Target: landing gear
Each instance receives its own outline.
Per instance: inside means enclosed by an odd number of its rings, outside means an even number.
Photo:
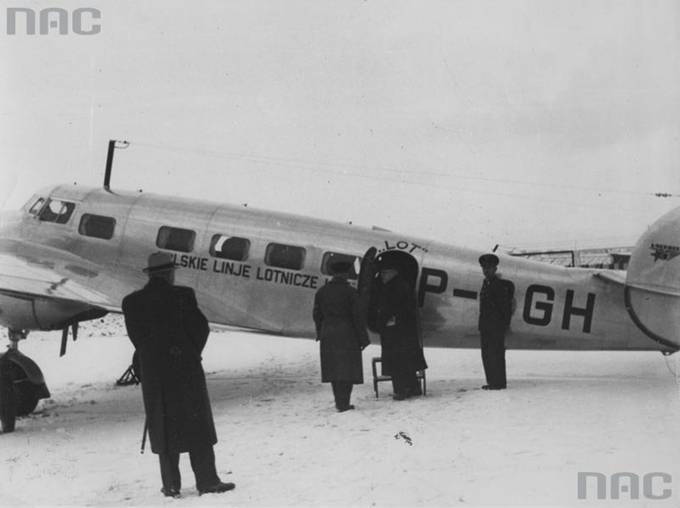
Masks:
[[[140,373],[139,355],[136,350],[133,355],[131,364],[116,382],[116,385],[121,386],[128,386],[134,384],[139,384],[141,380]]]
[[[15,431],[16,416],[25,416],[35,410],[39,399],[48,398],[50,394],[45,382],[41,371],[35,362],[18,351],[18,341],[27,337],[27,332],[20,330],[9,329],[10,345],[6,353],[0,356],[0,424],[4,433]]]
[[[0,360],[0,422],[3,433],[13,432],[15,428],[15,422],[17,414],[17,398],[14,389],[12,379],[12,368],[10,362],[5,362],[4,356]]]

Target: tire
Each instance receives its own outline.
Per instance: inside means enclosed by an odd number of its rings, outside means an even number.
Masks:
[[[14,391],[16,399],[16,412],[17,416],[25,416],[34,411],[39,400],[37,393],[36,386],[26,379],[14,384]]]
[[[16,411],[17,407],[16,394],[11,382],[6,379],[0,378],[0,423],[2,427],[2,431],[5,433],[13,432],[15,429],[15,424],[17,413]]]

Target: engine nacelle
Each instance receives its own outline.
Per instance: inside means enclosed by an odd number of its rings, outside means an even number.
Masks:
[[[0,324],[11,329],[22,330],[50,330],[59,329],[73,322],[96,318],[105,315],[106,311],[88,305],[83,303],[60,300],[51,300],[43,298],[18,295],[12,295],[0,294]]]
[[[677,351],[680,347],[680,208],[676,208],[659,219],[645,232],[637,243],[631,257],[627,273],[625,295],[628,312],[635,323],[643,332],[662,346],[664,350]]]

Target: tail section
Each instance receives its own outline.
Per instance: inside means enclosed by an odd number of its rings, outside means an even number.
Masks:
[[[667,351],[677,351],[680,347],[680,208],[676,208],[659,219],[643,234],[633,251],[627,273],[625,291],[626,307],[635,324],[649,337],[657,342]]]

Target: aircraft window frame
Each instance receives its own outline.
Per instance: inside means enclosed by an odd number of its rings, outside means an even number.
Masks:
[[[272,242],[267,245],[265,253],[265,265],[273,267],[299,271],[303,269],[306,257],[306,248],[299,246]],[[291,253],[296,254],[294,257],[289,256]]]
[[[322,274],[330,276],[334,275],[329,268],[329,264],[333,261],[339,260],[349,262],[351,263],[352,267],[350,274],[349,279],[354,280],[358,279],[357,264],[361,265],[362,258],[354,255],[330,251],[328,251],[323,254],[321,265],[321,270]]]
[[[156,241],[156,246],[162,249],[171,250],[179,252],[192,252],[194,248],[196,236],[196,232],[192,230],[173,226],[163,225],[158,230]]]
[[[43,222],[51,222],[59,224],[64,224],[68,223],[73,214],[76,206],[74,202],[65,201],[60,199],[56,199],[48,198],[46,202],[43,206],[38,216],[39,220]],[[53,207],[52,204],[56,204],[60,205],[57,212]]]
[[[214,234],[210,242],[209,253],[213,257],[241,262],[246,261],[249,256],[251,241],[246,238],[221,234]],[[215,250],[218,245],[220,245],[219,250]],[[235,245],[227,245],[230,243]]]
[[[46,199],[43,197],[38,197],[33,204],[28,210],[29,215],[38,215],[42,209],[46,202]]]
[[[84,213],[81,217],[78,229],[79,234],[89,237],[109,240],[114,237],[116,222],[116,218],[88,213]]]

